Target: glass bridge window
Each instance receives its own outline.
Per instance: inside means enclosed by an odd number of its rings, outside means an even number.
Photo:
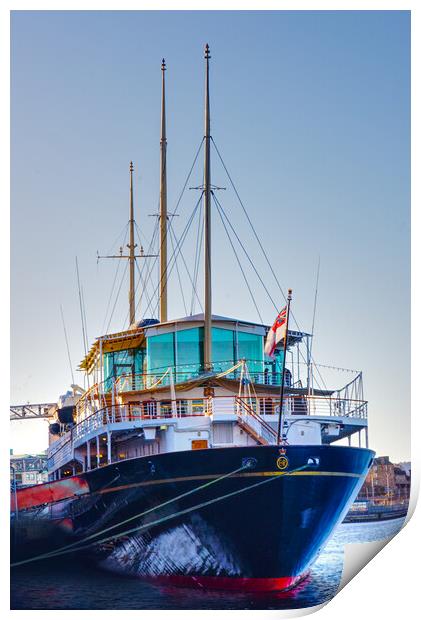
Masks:
[[[113,380],[123,375],[129,375],[134,373],[139,374],[143,372],[143,369],[145,353],[145,349],[125,349],[125,350],[110,352],[104,354],[104,376],[105,390],[110,392]]]
[[[250,373],[263,373],[263,338],[261,335],[257,335],[245,332],[238,332],[238,360],[242,359],[246,359],[248,368]]]
[[[147,337],[147,364],[148,372],[165,372],[166,368],[175,366],[174,333],[166,333],[153,336]]]
[[[203,369],[203,327],[196,327],[148,337],[146,350],[147,364],[147,372],[152,373],[164,372],[169,367],[176,367],[176,381],[183,381],[200,373]],[[244,358],[247,360],[250,372],[256,375],[255,379],[261,383],[265,372],[265,365],[263,353],[263,336],[245,332],[238,332],[234,330],[217,327],[212,327],[212,360],[215,371],[225,371],[239,360]],[[273,372],[277,372],[274,367]]]
[[[219,371],[225,370],[231,366],[235,359],[235,333],[231,330],[213,327],[212,330],[212,359],[214,366],[214,370]]]
[[[113,380],[123,375],[134,373],[133,358],[133,350],[123,350],[119,351],[109,352],[104,354],[104,374],[105,390],[111,390]]]
[[[181,381],[198,372],[202,369],[203,361],[203,327],[177,331],[176,335],[177,349],[177,379]]]

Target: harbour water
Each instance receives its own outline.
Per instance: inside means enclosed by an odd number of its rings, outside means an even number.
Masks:
[[[248,594],[236,592],[208,591],[183,588],[155,586],[137,579],[133,579],[104,572],[65,556],[53,562],[31,564],[12,570],[11,579],[11,609],[193,609],[288,609],[314,606],[329,600],[335,595],[341,579],[343,560],[344,544],[370,542],[391,537],[399,531],[404,522],[403,518],[382,522],[341,524],[314,565],[308,577],[292,591],[281,593]]]

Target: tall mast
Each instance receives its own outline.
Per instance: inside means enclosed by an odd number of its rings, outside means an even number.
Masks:
[[[165,59],[163,59],[161,67],[162,75],[162,90],[161,113],[161,127],[160,150],[160,246],[160,322],[166,322],[168,317],[167,298],[167,203],[167,186],[166,163],[166,152],[167,148],[166,129],[165,92],[165,74],[166,68]]]
[[[131,160],[129,169],[130,171],[130,208],[129,231],[130,240],[128,245],[129,253],[130,280],[129,285],[129,318],[130,316],[129,324],[132,325],[135,323],[135,247],[136,247],[134,239],[134,218],[133,195],[133,163]]]
[[[136,259],[142,259],[154,257],[158,255],[145,254],[142,247],[140,247],[140,252],[135,255],[135,250],[137,246],[135,242],[134,232],[135,222],[134,217],[133,194],[133,162],[131,161],[129,166],[130,178],[130,202],[129,225],[129,243],[126,245],[129,251],[128,254],[123,254],[123,247],[120,247],[120,253],[116,255],[109,255],[103,256],[97,255],[98,260],[103,258],[107,258],[129,260],[129,265],[130,269],[129,274],[129,327],[135,326],[135,307],[135,263]]]
[[[211,287],[211,173],[210,150],[210,110],[209,87],[209,68],[210,52],[209,45],[206,43],[204,56],[205,60],[205,125],[204,148],[204,181],[203,185],[204,199],[204,309],[204,364],[205,370],[210,370],[212,362],[212,310]]]

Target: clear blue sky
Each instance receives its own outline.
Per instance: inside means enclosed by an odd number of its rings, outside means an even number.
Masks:
[[[83,356],[74,256],[78,256],[84,290],[90,341],[101,334],[115,266],[107,261],[96,264],[96,250],[108,253],[128,218],[128,163],[132,158],[136,167],[136,219],[146,238],[150,237],[158,201],[159,168],[160,60],[167,58],[169,208],[173,208],[203,133],[203,45],[207,40],[211,47],[212,133],[284,287],[294,288],[293,308],[301,328],[310,331],[317,259],[322,258],[313,355],[319,363],[363,370],[369,407],[371,446],[397,460],[409,457],[410,115],[410,12],[18,12],[12,13],[12,180],[12,327],[12,403],[54,401],[71,383],[60,313],[63,304],[74,367]],[[214,213],[214,312],[254,320],[257,316],[223,232]],[[276,298],[279,294],[250,235],[231,189],[218,195]],[[11,446],[18,452],[42,449],[46,444],[46,423],[14,423]],[[264,320],[271,324],[275,310],[248,269]],[[173,226],[181,233],[198,193],[189,191]],[[109,329],[123,329],[128,308],[124,288]],[[170,316],[185,314],[174,277],[170,297]],[[229,184],[214,155],[213,183],[224,186]],[[201,183],[201,165],[196,166],[190,185]],[[337,387],[351,378],[345,373],[337,377]]]

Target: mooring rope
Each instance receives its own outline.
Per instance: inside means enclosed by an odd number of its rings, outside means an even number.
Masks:
[[[65,546],[56,549],[50,552],[31,558],[30,561],[33,561],[37,559],[44,559],[55,553],[83,544],[89,540],[127,523],[135,519],[140,518],[165,506],[210,486],[230,476],[240,472],[246,469],[250,469],[248,464],[236,469],[213,480],[207,482],[186,492],[172,498],[156,506],[126,519],[116,524],[103,529],[89,536]],[[26,564],[26,560],[21,562]],[[10,565],[14,566],[15,564]]]
[[[245,465],[229,473],[224,474],[216,479],[212,480],[162,503],[147,510],[132,516],[116,524],[103,529],[89,536],[65,546],[42,555],[47,557],[52,553],[56,553],[62,550],[68,549],[71,547],[75,547],[79,545],[84,544],[88,541],[129,522],[142,517],[178,500],[186,497],[205,488],[241,471],[250,467]],[[36,557],[40,559],[41,555]]]
[[[267,479],[238,490],[217,497],[207,501],[155,520],[149,523],[131,528],[116,535],[110,536],[84,544],[87,541],[134,519],[145,515],[186,496],[192,494],[221,480],[250,467],[249,465],[245,465],[240,468],[204,484],[144,512],[134,516],[98,532],[84,539],[53,551],[16,562],[11,563],[11,567],[15,567],[33,562],[87,549],[94,545],[98,545],[113,540],[117,540],[130,534],[146,530],[165,522],[191,512],[208,506],[228,498],[260,486],[279,478],[306,469],[308,464],[290,471],[281,471],[272,476]]]
[[[222,378],[227,375],[233,372],[237,369],[242,366],[243,362],[241,359],[239,362],[235,364],[231,367],[225,371],[223,371],[216,375],[215,379],[219,378]]]

